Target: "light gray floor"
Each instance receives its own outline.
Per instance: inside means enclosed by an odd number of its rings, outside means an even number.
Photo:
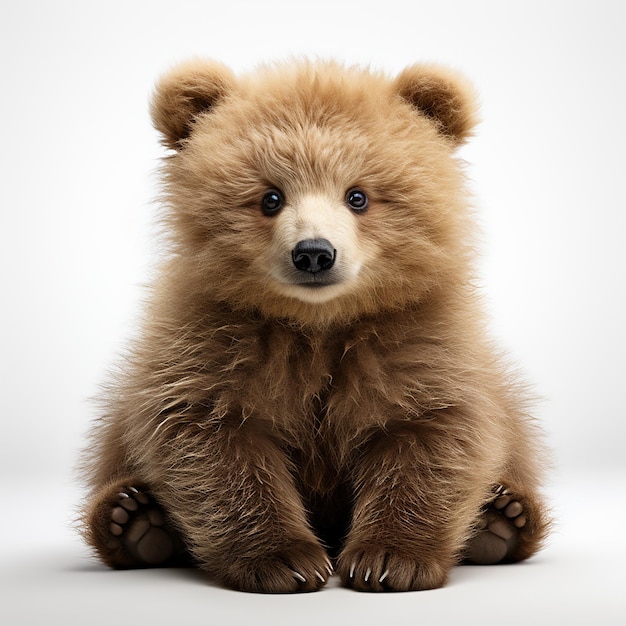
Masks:
[[[242,625],[255,624],[309,624],[392,625],[396,624],[451,625],[519,624],[584,625],[626,624],[624,497],[626,473],[563,475],[552,488],[558,525],[547,550],[525,564],[498,567],[459,567],[454,571],[448,586],[441,590],[403,594],[360,594],[341,588],[335,578],[319,593],[288,596],[269,596],[239,593],[217,587],[195,570],[147,570],[122,572],[110,571],[94,561],[69,528],[76,491],[56,488],[2,490],[2,553],[0,565],[0,623],[6,626],[50,624],[80,625],[151,624],[212,624]]]

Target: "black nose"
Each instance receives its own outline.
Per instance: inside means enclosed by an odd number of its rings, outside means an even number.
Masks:
[[[295,247],[292,252],[293,263],[298,270],[310,272],[314,274],[321,271],[330,269],[334,264],[336,256],[336,251],[328,240],[324,239],[307,239],[299,242]]]

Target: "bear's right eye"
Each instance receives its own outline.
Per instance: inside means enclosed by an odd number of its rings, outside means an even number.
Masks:
[[[264,194],[261,207],[264,214],[269,216],[274,215],[279,212],[283,205],[284,201],[281,192],[273,188]]]

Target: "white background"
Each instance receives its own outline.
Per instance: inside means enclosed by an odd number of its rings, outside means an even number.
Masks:
[[[1,421],[0,614],[5,624],[32,624],[63,617],[66,623],[112,623],[122,603],[124,616],[148,618],[152,624],[203,619],[208,623],[375,623],[483,623],[493,617],[502,623],[625,623],[626,611],[618,582],[626,553],[621,523],[624,513],[625,356],[626,204],[624,151],[626,142],[626,5],[618,1],[330,1],[244,0],[153,2],[13,1],[0,6],[0,366]],[[294,55],[339,59],[395,73],[415,61],[437,61],[460,69],[475,83],[481,96],[483,121],[471,143],[463,149],[483,231],[481,271],[494,336],[514,355],[545,400],[537,410],[555,451],[556,467],[550,487],[559,523],[549,549],[526,565],[496,568],[458,568],[446,590],[398,596],[364,596],[336,587],[315,595],[277,598],[225,592],[189,571],[109,572],[94,562],[67,526],[80,493],[71,474],[95,407],[89,402],[132,330],[157,249],[152,222],[158,185],[155,171],[163,152],[148,117],[148,103],[155,78],[175,63],[193,56],[213,56],[239,71]]]

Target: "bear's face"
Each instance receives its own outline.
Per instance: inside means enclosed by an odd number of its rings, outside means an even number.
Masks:
[[[466,94],[450,75],[427,68],[411,67],[393,81],[377,74],[325,64],[302,64],[265,70],[237,80],[224,68],[214,64],[195,64],[182,67],[161,81],[153,107],[155,123],[174,152],[165,165],[166,191],[180,274],[194,291],[232,306],[305,323],[326,323],[418,302],[439,282],[458,276],[463,244],[462,178],[452,152],[471,130],[473,110]]]

